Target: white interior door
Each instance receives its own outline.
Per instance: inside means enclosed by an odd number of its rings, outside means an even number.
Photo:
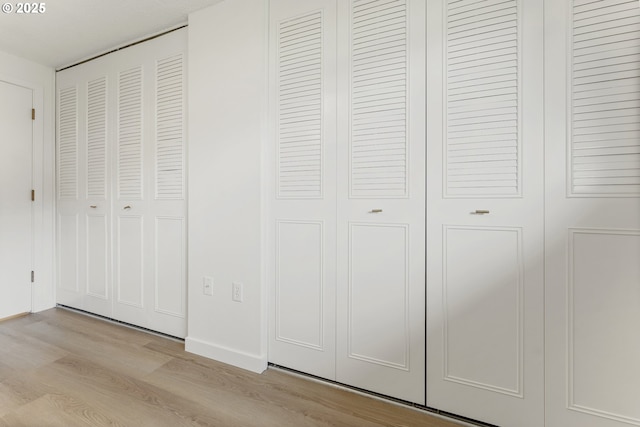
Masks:
[[[337,328],[336,379],[340,382],[420,404],[425,404],[425,148],[425,1],[394,0],[388,1],[340,2],[339,16],[345,17],[339,33],[339,58],[350,58],[339,63],[338,157]]]
[[[329,379],[335,379],[335,244],[336,235],[335,142],[336,80],[335,76],[336,0],[299,1],[295,0],[277,0],[270,3],[271,24],[270,45],[270,91],[273,144],[270,149],[271,181],[270,188],[274,189],[269,208],[269,239],[271,243],[269,265],[270,300],[269,339],[269,362]]]
[[[636,1],[615,0],[598,2],[545,0],[546,128],[547,173],[546,200],[547,211],[546,220],[546,391],[547,427],[619,427],[640,424],[640,341],[637,334],[640,321],[640,7]]]
[[[32,174],[32,148],[33,143],[31,110],[33,105],[33,94],[31,89],[0,81],[0,128],[2,132],[0,147],[0,319],[17,314],[31,311],[32,230],[32,208],[31,204]]]
[[[427,128],[428,132],[427,229],[427,406],[501,426],[542,426],[544,422],[543,393],[543,232],[542,19],[542,1],[463,2],[443,0],[428,2],[428,73]]]

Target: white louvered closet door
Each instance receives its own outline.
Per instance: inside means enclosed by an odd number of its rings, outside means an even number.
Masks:
[[[272,171],[269,239],[275,252],[270,261],[270,327],[269,362],[416,403],[424,404],[424,146],[424,10],[422,1],[396,0],[372,0],[303,2],[280,0],[271,2],[271,108],[273,144],[270,151]]]
[[[58,73],[58,270],[57,303],[70,306],[176,336],[184,336],[186,332],[186,209],[184,173],[186,90],[186,30],[180,30],[164,36],[88,62]]]
[[[269,211],[269,285],[270,291],[269,362],[329,379],[335,380],[335,174],[335,116],[336,0],[299,1],[295,0],[277,0],[270,3],[271,16],[270,53],[270,87],[272,135],[270,154],[272,196]]]
[[[547,255],[546,274],[546,391],[547,427],[607,427],[640,426],[640,341],[638,337],[640,313],[640,7],[637,1],[619,0],[598,1],[570,0],[560,2],[545,0],[546,125],[547,129],[546,246]]]
[[[544,425],[543,388],[543,227],[542,24],[542,0],[470,1],[441,0],[427,2],[428,35],[427,114],[428,147],[427,216],[427,406],[501,426],[535,427]]]
[[[113,314],[117,319],[183,338],[186,333],[186,201],[185,193],[186,69],[186,30],[180,30],[157,39],[123,50],[115,65],[116,93],[116,127],[112,155],[115,163],[113,184],[114,188],[114,247]]]
[[[75,67],[57,75],[58,96],[57,108],[58,122],[57,150],[58,154],[57,174],[58,178],[58,263],[57,302],[105,316],[111,316],[110,264],[110,248],[111,210],[110,199],[108,141],[109,130],[107,122],[112,113],[108,100],[109,83],[108,71],[102,64],[88,63],[81,69]]]
[[[425,184],[425,2],[406,0],[355,0],[339,2],[339,15],[345,17],[338,36],[339,57],[350,59],[339,63],[338,119],[337,326],[336,381],[419,404],[425,404]]]

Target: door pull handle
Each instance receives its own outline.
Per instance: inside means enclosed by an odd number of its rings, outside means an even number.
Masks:
[[[97,205],[90,205],[91,210],[92,209],[96,209],[97,207]]]
[[[368,212],[370,213],[381,213],[384,211],[381,209],[372,209],[372,210]]]
[[[479,215],[489,214],[491,212],[488,210],[475,210],[476,211],[472,213],[474,214]]]
[[[124,206],[123,209],[126,210],[131,209],[131,206],[127,205],[128,206]]]

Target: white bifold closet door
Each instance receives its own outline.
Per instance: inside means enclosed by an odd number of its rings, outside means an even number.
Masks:
[[[57,298],[60,303],[183,338],[186,332],[186,208],[185,192],[186,70],[186,30],[178,30],[169,34],[57,73],[58,101],[58,273]]]
[[[594,2],[581,0],[563,1],[545,0],[546,128],[547,173],[546,202],[546,330],[546,391],[547,427],[607,427],[640,426],[640,145],[640,7],[637,1],[611,0]]]
[[[423,1],[400,0],[308,1],[279,0],[271,2],[270,71],[272,141],[269,163],[272,171],[269,217],[269,241],[274,253],[269,262],[270,292],[270,325],[269,362],[404,400],[424,404],[424,333],[425,327],[424,216],[425,148],[424,125],[424,36],[425,14]]]
[[[544,425],[543,388],[543,219],[542,0],[459,1],[451,0],[428,0],[427,141],[428,176],[427,188],[427,406],[505,427],[538,427]]]

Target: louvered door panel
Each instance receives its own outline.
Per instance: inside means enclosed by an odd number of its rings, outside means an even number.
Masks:
[[[125,71],[120,72],[118,86],[118,181],[118,199],[142,199],[143,171],[142,157],[143,117],[142,67],[136,67]]]
[[[76,200],[78,196],[78,122],[78,114],[77,91],[75,86],[59,90],[58,111],[59,109],[58,128],[59,133],[58,146],[58,197],[62,200]]]
[[[285,198],[320,198],[323,194],[322,182],[323,178],[323,108],[323,78],[322,74],[323,56],[323,12],[315,12],[280,22],[278,32],[278,83],[277,139],[278,157],[277,161],[278,197]]]
[[[495,0],[463,2],[448,0],[446,16],[446,103],[445,192],[448,197],[519,196],[521,192],[521,156],[519,116],[519,47],[518,0]]]
[[[156,124],[156,199],[182,199],[184,192],[184,56],[180,54],[157,61]]]
[[[407,0],[364,0],[352,2],[351,14],[351,123],[350,146],[350,197],[406,197],[408,193],[408,182],[407,93],[408,89],[407,20]]]
[[[86,165],[87,187],[87,197],[91,199],[106,199],[106,173],[107,113],[107,85],[106,76],[87,83],[87,159]]]
[[[571,94],[571,171],[570,194],[574,196],[640,196],[640,10],[637,1],[623,0],[609,0],[601,2],[573,1],[573,8]]]

